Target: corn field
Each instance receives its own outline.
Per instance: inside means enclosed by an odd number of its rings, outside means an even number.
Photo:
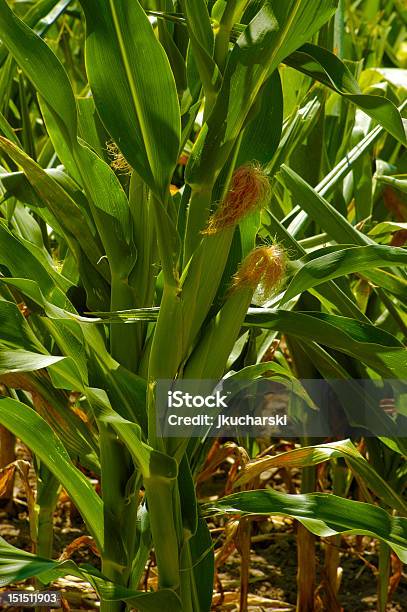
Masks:
[[[407,611],[407,349],[407,135],[407,8],[401,0],[0,0],[0,609],[127,611],[207,612],[211,610],[327,612]],[[262,387],[275,390],[281,417],[231,417],[231,410],[211,412],[212,403],[234,394],[233,389],[250,403]],[[210,429],[214,422],[248,424],[248,429]],[[258,430],[256,421],[279,423],[281,427]],[[53,605],[43,594],[55,592],[60,599]],[[174,398],[183,398],[183,412],[176,412]]]

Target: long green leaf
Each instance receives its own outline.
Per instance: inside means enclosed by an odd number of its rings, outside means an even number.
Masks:
[[[314,189],[293,170],[284,164],[282,164],[278,178],[290,191],[303,210],[307,212],[311,218],[317,222],[331,238],[342,244],[346,243],[360,245],[360,246],[372,244],[372,240],[368,238],[350,224],[348,220]]]
[[[337,248],[332,252],[332,248],[315,250],[311,255],[304,258],[305,262],[295,275],[284,295],[284,303],[299,294],[332,279],[349,274],[378,267],[389,267],[393,265],[407,265],[407,251],[401,248],[376,245],[370,245],[365,247]],[[400,283],[405,283],[407,288],[407,282],[400,279]]]
[[[6,228],[4,224],[0,223],[0,263],[6,266],[14,277],[27,278],[37,281],[46,297],[57,292],[58,288],[65,292],[73,284],[54,270],[51,264],[50,258],[46,258],[43,252],[34,244],[17,237],[10,231]]]
[[[180,113],[175,83],[166,54],[155,36],[149,20],[137,0],[125,0],[118,2],[111,0],[86,0],[81,3],[86,16],[87,28],[86,54],[88,76],[98,111],[107,129],[129,162],[162,200],[166,199],[170,180],[178,158],[180,138]]]
[[[24,581],[30,578],[37,577],[45,583],[50,582],[66,575],[72,575],[91,583],[101,598],[107,602],[124,601],[141,612],[154,612],[158,609],[167,609],[173,612],[182,612],[181,603],[175,592],[169,589],[164,589],[154,592],[147,592],[131,590],[107,580],[102,574],[89,566],[78,567],[73,561],[55,561],[37,556],[17,548],[8,543],[0,537],[0,587],[12,583]]]
[[[317,493],[311,494],[291,495],[267,489],[263,490],[247,491],[230,495],[218,501],[206,504],[204,508],[207,513],[216,512],[224,514],[238,515],[263,514],[267,515],[274,514],[292,517],[300,522],[310,531],[316,535],[323,537],[327,537],[338,534],[359,534],[381,539],[388,544],[403,562],[407,562],[407,519],[391,516],[383,509],[372,505],[338,497],[334,495]]]
[[[23,349],[35,353],[41,352],[43,348],[15,303],[1,299],[0,302],[0,316],[1,342],[3,346],[12,349]]]
[[[61,441],[54,433],[44,419],[26,405],[12,399],[4,397],[0,401],[0,422],[26,444],[48,468],[62,484],[78,508],[88,528],[97,541],[99,548],[103,550],[104,537],[103,532],[103,524],[102,501],[94,490],[85,476],[72,463],[66,450]]]
[[[39,0],[24,14],[23,19],[24,23],[31,28],[38,34],[41,35],[50,27],[65,8],[69,5],[72,0]],[[0,65],[2,65],[6,59],[8,54],[4,44],[0,44]]]
[[[301,71],[326,85],[345,98],[355,104],[381,125],[401,143],[407,144],[407,139],[401,116],[395,105],[388,99],[382,96],[362,94],[357,81],[343,62],[335,55],[322,47],[307,43],[284,60],[286,64]]]
[[[355,473],[363,478],[364,483],[381,499],[391,508],[395,508],[404,516],[407,512],[407,504],[375,470],[359,452],[349,439],[337,442],[300,448],[273,456],[269,456],[250,462],[245,466],[233,485],[239,487],[260,475],[263,472],[274,467],[280,467],[301,468],[316,465],[334,458],[343,457]]]
[[[218,173],[227,158],[235,141],[238,136],[263,84],[278,66],[280,62],[313,35],[332,15],[336,7],[336,0],[290,0],[282,4],[279,0],[267,0],[236,42],[227,65],[222,85],[214,108],[208,120],[208,132],[203,134],[197,144],[197,157],[192,156],[189,171],[189,180],[191,184],[202,184]],[[201,140],[205,140],[203,150]]]
[[[64,359],[64,357],[60,356],[45,355],[20,349],[10,350],[4,349],[0,344],[0,375],[13,372],[29,372],[45,368]]]
[[[316,342],[336,349],[358,359],[369,365],[384,376],[390,378],[398,377],[402,379],[407,379],[407,358],[405,347],[393,336],[371,325],[348,318],[319,312],[293,312],[282,310],[273,311],[262,309],[254,309],[246,316],[246,325],[268,329],[273,329],[312,342]]]
[[[181,7],[185,15],[190,39],[190,45],[193,53],[193,57],[201,79],[206,98],[206,108],[213,103],[213,99],[217,92],[220,73],[213,58],[214,44],[214,37],[208,12],[207,3],[203,0],[180,0]]]
[[[21,166],[33,188],[39,195],[45,204],[65,229],[68,234],[79,241],[82,248],[95,268],[103,255],[103,254],[90,229],[86,211],[81,210],[76,203],[60,185],[33,160],[20,149],[4,138],[0,138],[0,148]]]
[[[20,66],[26,73],[36,88],[58,116],[68,136],[75,139],[77,128],[77,117],[75,100],[68,76],[58,58],[50,50],[46,43],[15,15],[4,0],[0,0],[0,37]]]

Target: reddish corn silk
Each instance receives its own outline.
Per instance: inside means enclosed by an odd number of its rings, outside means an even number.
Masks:
[[[237,223],[247,214],[263,204],[270,195],[270,184],[267,176],[258,165],[251,164],[242,166],[233,172],[230,188],[226,196],[219,206],[215,213],[210,218],[207,226],[203,233],[206,234],[214,234],[225,228],[233,226]]]

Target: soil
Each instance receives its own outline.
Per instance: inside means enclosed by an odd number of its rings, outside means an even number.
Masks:
[[[257,546],[252,549],[250,575],[250,593],[263,598],[280,602],[280,607],[283,603],[291,604],[292,608],[285,608],[294,610],[297,596],[296,585],[296,574],[297,570],[296,553],[296,543],[294,535],[290,535],[286,538],[281,538],[276,542],[272,542],[266,547]],[[377,610],[376,579],[371,569],[361,560],[344,553],[341,558],[341,566],[343,570],[343,575],[339,595],[339,600],[344,612],[366,612],[370,610]],[[239,589],[240,559],[238,554],[234,554],[220,571],[220,576],[223,586],[228,589]],[[405,574],[385,612],[405,612],[407,608],[407,577]],[[250,612],[260,612],[261,610],[282,609],[275,605],[265,604],[257,606],[249,606]],[[320,571],[323,561],[323,552],[317,549],[319,566]],[[377,565],[377,555],[372,555],[368,562]]]

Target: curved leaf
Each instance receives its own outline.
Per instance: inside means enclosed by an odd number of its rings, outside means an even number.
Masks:
[[[259,94],[259,101],[255,104],[259,106],[258,111],[254,118],[250,121],[244,131],[237,158],[236,167],[255,160],[262,165],[268,163],[276,152],[281,137],[283,121],[283,96],[281,78],[277,69],[267,80]]]
[[[216,174],[225,162],[235,141],[238,136],[263,84],[278,66],[281,61],[310,38],[329,18],[336,9],[336,0],[318,0],[311,2],[307,0],[290,0],[283,3],[278,0],[267,0],[241,34],[233,48],[226,67],[222,85],[212,112],[208,120],[208,130],[197,143],[197,156],[192,156],[188,171],[190,184],[201,184]],[[202,139],[206,141],[201,153]]]
[[[294,200],[297,200],[302,209],[327,233],[330,238],[340,244],[347,243],[362,246],[375,244],[373,240],[362,233],[355,227],[333,206],[293,170],[282,163],[278,179],[291,193]],[[398,276],[394,275],[389,276],[386,271],[376,270],[367,270],[364,275],[378,286],[385,288],[403,299],[407,299],[407,294],[405,285]]]
[[[339,534],[359,534],[378,538],[387,543],[403,562],[407,562],[407,519],[398,517],[392,517],[382,508],[369,504],[341,498],[334,495],[317,493],[297,495],[284,494],[268,489],[249,491],[233,494],[215,502],[205,504],[204,508],[207,514],[213,511],[231,515],[272,514],[288,516],[297,520],[316,536],[327,537]]]
[[[304,258],[305,262],[295,275],[284,294],[283,304],[304,291],[317,286],[329,280],[353,273],[378,267],[389,267],[395,265],[407,265],[407,251],[401,248],[378,245],[345,248],[335,247],[334,253],[331,247],[314,251],[311,255]],[[407,281],[399,279],[400,283],[404,283],[407,291]]]
[[[364,323],[345,317],[318,312],[293,312],[281,310],[252,309],[247,315],[245,324],[251,327],[260,327],[266,329],[273,329],[300,338],[334,348],[364,362],[388,378],[394,378],[407,379],[407,360],[405,347],[392,335],[379,329],[372,325]]]
[[[15,303],[1,299],[0,302],[0,316],[1,342],[3,346],[13,349],[24,349],[33,353],[41,353],[44,349]]]
[[[58,479],[74,501],[83,518],[102,551],[104,539],[103,532],[103,503],[86,478],[73,464],[63,444],[43,418],[25,404],[3,396],[0,400],[0,423],[22,440],[38,457]]]
[[[407,139],[401,116],[395,105],[387,98],[380,96],[363,94],[356,80],[343,62],[335,55],[323,47],[306,43],[283,61],[288,65],[319,81],[356,105],[381,125],[401,143],[407,144]]]
[[[67,291],[71,284],[68,280],[54,270],[51,264],[51,259],[46,257],[43,251],[38,248],[34,244],[14,235],[4,224],[0,223],[0,263],[6,266],[10,271],[13,276],[23,278],[35,279],[43,292],[47,297],[58,290]]]
[[[52,176],[43,169],[22,150],[6,139],[0,137],[0,146],[15,162],[21,166],[34,191],[38,193],[44,203],[55,216],[57,220],[61,223],[69,237],[76,238],[91,262],[96,267],[103,254],[90,229],[86,211],[81,210],[77,204]]]
[[[328,460],[340,457],[344,458],[354,473],[363,478],[363,482],[381,499],[391,508],[395,508],[402,514],[407,514],[407,504],[374,469],[370,464],[359,452],[350,439],[342,441],[300,448],[273,456],[266,456],[260,459],[252,461],[245,465],[234,484],[235,487],[239,487],[257,477],[263,472],[274,467],[300,468],[317,465]]]
[[[70,82],[66,72],[59,60],[44,41],[16,16],[8,6],[6,0],[0,0],[0,38],[7,47],[19,65],[24,71],[42,96],[56,113],[70,138],[76,138],[77,128],[77,120],[76,103]]]
[[[24,372],[30,372],[46,368],[51,365],[57,363],[65,358],[62,356],[45,355],[20,349],[12,350],[4,350],[0,345],[0,376],[5,373]]]
[[[181,603],[176,593],[169,589],[164,589],[154,592],[145,592],[128,589],[109,581],[95,569],[88,567],[79,567],[72,561],[55,561],[37,556],[33,554],[16,548],[0,537],[0,586],[4,586],[15,582],[19,582],[36,576],[45,583],[55,580],[68,574],[78,577],[92,584],[99,595],[105,601],[124,601],[141,612],[155,612],[159,609],[166,609],[172,612],[182,612]]]

